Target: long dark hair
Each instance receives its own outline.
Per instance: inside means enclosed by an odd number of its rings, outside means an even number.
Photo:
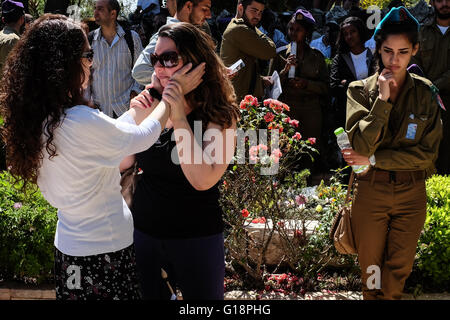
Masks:
[[[368,39],[368,32],[366,27],[361,19],[357,17],[352,16],[345,19],[340,25],[340,30],[338,35],[337,44],[337,52],[341,54],[350,52],[350,48],[345,40],[345,38],[343,34],[343,30],[344,26],[349,25],[351,25],[355,27],[358,31],[360,39],[363,45]]]
[[[202,121],[204,125],[213,122],[220,125],[224,128],[228,128],[232,125],[233,121],[239,119],[239,110],[236,101],[236,97],[233,86],[228,78],[226,68],[221,60],[217,55],[215,51],[215,45],[210,36],[191,24],[187,23],[177,23],[164,26],[159,32],[159,37],[165,37],[174,41],[184,64],[191,63],[194,68],[204,61],[206,63],[205,72],[202,83],[194,90],[186,96],[187,101]]]
[[[385,23],[382,28],[376,35],[374,38],[376,43],[376,48],[374,56],[376,63],[377,71],[380,72],[384,69],[384,67],[381,56],[379,52],[384,41],[391,35],[395,35],[404,34],[408,39],[411,43],[413,47],[419,42],[419,35],[416,24],[412,22],[406,21],[394,23]]]
[[[4,119],[4,127],[2,131],[2,138],[6,144],[7,164],[11,166],[10,171],[16,180],[24,182],[24,190],[29,182],[37,183],[38,172],[43,156],[43,147],[51,157],[57,156],[57,149],[53,142],[54,136],[54,131],[62,122],[65,114],[65,110],[78,104],[84,104],[82,85],[84,81],[84,75],[81,58],[87,39],[86,35],[80,26],[63,15],[45,14],[33,23],[12,51],[8,58],[3,71],[3,78],[0,88],[0,113]]]

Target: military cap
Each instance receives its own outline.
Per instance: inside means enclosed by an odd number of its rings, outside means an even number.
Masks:
[[[314,25],[316,24],[315,20],[310,12],[304,9],[299,9],[295,12],[294,16],[294,20],[299,22],[301,21]]]
[[[374,33],[374,36],[378,34],[382,29],[384,25],[399,24],[408,23],[413,24],[417,26],[417,30],[419,30],[419,23],[416,19],[405,7],[401,6],[402,7],[396,7],[392,8],[389,12],[380,22],[377,26]]]
[[[9,0],[5,0],[2,4],[2,15],[12,13],[19,10],[21,10],[23,13],[24,7],[23,3],[15,1]]]

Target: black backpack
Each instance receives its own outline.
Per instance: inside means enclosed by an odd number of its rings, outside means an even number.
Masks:
[[[135,52],[134,47],[134,43],[132,35],[130,29],[123,27],[125,33],[124,37],[130,52],[131,56],[131,68],[133,68],[134,64],[134,54]],[[92,43],[94,36],[94,32],[96,31],[91,31],[90,33],[89,31],[88,38],[89,44],[92,45]]]

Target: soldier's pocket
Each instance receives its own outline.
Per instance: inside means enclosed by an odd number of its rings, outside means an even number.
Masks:
[[[411,113],[407,119],[403,122],[402,127],[399,133],[398,140],[401,146],[410,146],[415,145],[420,142],[426,128],[429,121],[429,115],[416,115]]]
[[[420,56],[422,60],[422,66],[420,66],[421,68],[426,67],[424,68],[429,68],[431,63],[432,63],[433,47],[433,42],[429,40],[425,39],[424,40],[421,44],[420,52]]]

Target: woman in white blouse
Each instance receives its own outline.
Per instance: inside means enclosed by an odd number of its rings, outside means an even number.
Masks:
[[[6,63],[0,91],[0,109],[5,121],[3,136],[7,147],[7,161],[12,175],[26,185],[37,183],[44,196],[52,206],[58,208],[58,220],[55,238],[55,271],[57,299],[87,300],[94,299],[140,299],[140,293],[135,268],[133,240],[133,223],[132,216],[120,193],[120,182],[119,164],[124,157],[148,149],[158,138],[170,114],[170,106],[164,101],[154,103],[146,90],[131,102],[135,105],[154,106],[154,110],[138,126],[129,112],[115,120],[88,106],[82,95],[87,85],[94,52],[90,47],[85,33],[79,25],[63,16],[47,14],[38,19],[20,41]],[[189,81],[194,88],[201,80],[201,72],[191,72]]]
[[[348,17],[341,24],[337,42],[337,53],[333,59],[330,74],[330,87],[333,99],[333,111],[334,115],[333,124],[333,128],[342,127],[345,125],[347,93],[348,86],[353,81],[364,79],[375,73],[375,65],[372,52],[365,47],[365,41],[368,39],[367,30],[362,20],[356,17]]]

